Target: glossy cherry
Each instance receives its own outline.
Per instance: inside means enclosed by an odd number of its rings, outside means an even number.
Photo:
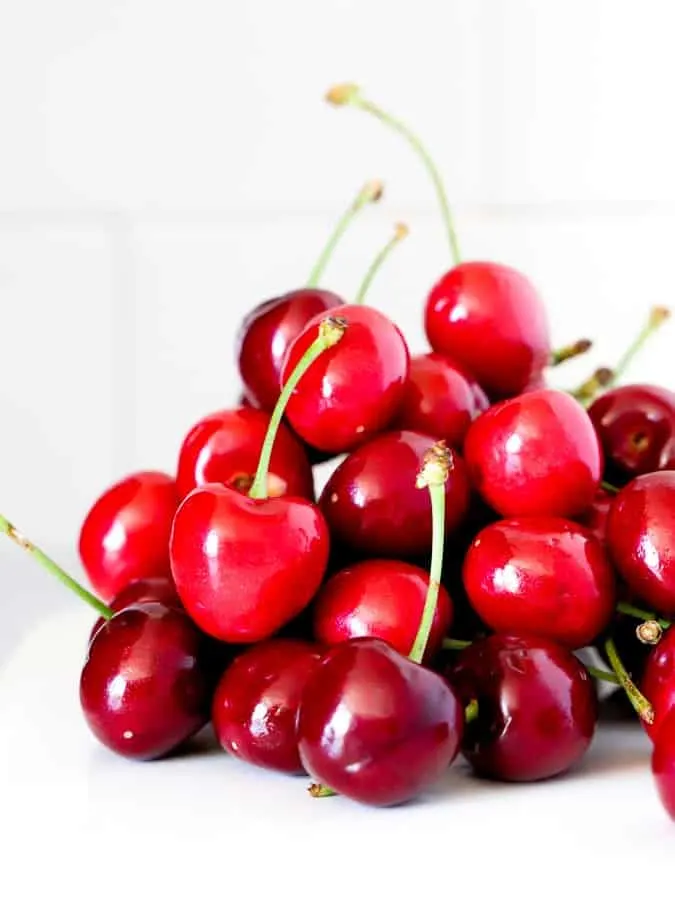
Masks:
[[[168,607],[184,609],[171,578],[153,578],[151,579],[141,579],[131,582],[115,595],[107,604],[113,612],[119,612],[128,607],[139,603],[158,602]],[[90,632],[89,641],[93,638],[98,629],[105,623],[106,619],[101,616],[95,622]]]
[[[319,643],[330,646],[351,638],[362,637],[380,638],[406,656],[411,652],[418,630],[428,591],[429,575],[425,570],[410,564],[393,560],[367,560],[344,569],[331,577],[323,586],[312,604],[315,636]],[[452,623],[452,602],[447,590],[441,586],[424,660],[430,660],[435,656]]]
[[[452,360],[440,354],[432,352],[411,357],[409,375],[396,421],[397,428],[426,434],[436,439],[446,440],[449,444],[461,449],[466,432],[472,421],[489,406],[489,400],[476,380]]]
[[[675,393],[657,386],[645,384],[632,384],[614,388],[605,392],[589,407],[588,413],[598,433],[605,455],[607,480],[614,484],[621,485],[639,475],[660,470],[675,470]]]
[[[609,514],[615,494],[600,486],[596,492],[595,496],[590,506],[577,520],[590,531],[599,540],[604,544],[606,542],[607,526]]]
[[[668,815],[675,821],[675,710],[668,715],[659,731],[655,741],[651,762],[651,768],[659,797]]]
[[[185,438],[180,451],[176,479],[181,500],[195,487],[210,483],[224,484],[246,493],[251,487],[270,419],[266,412],[248,407],[216,412],[203,418],[192,427]],[[276,436],[267,477],[269,497],[287,495],[314,499],[314,491],[312,470],[302,445],[289,429],[281,425]]]
[[[640,689],[652,705],[654,713],[654,720],[652,724],[645,722],[644,726],[648,734],[654,739],[668,716],[675,708],[675,628],[671,628],[665,631],[659,643],[651,649],[647,656],[640,682]]]
[[[580,762],[590,745],[596,728],[598,710],[596,694],[591,678],[583,665],[571,652],[544,638],[522,635],[496,634],[474,644],[461,652],[450,680],[465,703],[477,700],[477,716],[467,724],[461,750],[476,773],[483,777],[512,782],[532,782],[557,776]]]
[[[463,709],[452,690],[439,675],[409,660],[380,639],[358,638],[340,644],[327,651],[305,686],[298,715],[298,745],[303,766],[322,785],[359,802],[381,806],[397,805],[411,799],[432,785],[444,772],[457,755],[463,729]]]
[[[299,756],[296,729],[297,714],[301,696],[306,683],[321,659],[320,649],[307,642],[284,639],[272,639],[255,645],[240,654],[225,671],[216,689],[212,707],[212,720],[215,733],[222,747],[237,758],[256,765],[292,774],[304,772]]]
[[[144,471],[133,474],[114,484],[99,497],[87,514],[80,531],[79,542],[80,559],[88,578],[96,593],[107,601],[133,580],[151,578],[166,578],[171,576],[169,557],[169,536],[173,519],[179,501],[175,479],[161,472]]]
[[[622,489],[613,501],[607,524],[607,542],[614,563],[627,584],[643,603],[668,617],[675,617],[675,471],[648,473],[638,477]]]
[[[335,469],[322,490],[319,503],[334,539],[361,554],[413,558],[424,555],[430,550],[432,530],[431,506],[428,493],[415,487],[415,480],[426,452],[433,446],[434,440],[427,436],[407,431],[393,431],[378,436],[353,452]],[[470,491],[464,460],[453,451],[453,465],[446,483],[446,533],[450,534],[459,527],[468,510]]]
[[[601,479],[602,469],[602,456],[597,436],[584,408],[569,394],[554,389],[545,389],[527,393],[495,405],[480,416],[469,428],[464,445],[464,453],[472,482],[488,504],[504,516],[549,515],[573,518],[585,512],[592,504]]]
[[[486,527],[474,540],[465,558],[463,574],[465,587],[471,603],[481,619],[496,631],[515,633],[526,632],[553,640],[573,650],[591,644],[610,622],[616,601],[615,581],[612,566],[602,544],[581,526],[573,522],[550,517],[501,520]]]
[[[178,747],[208,722],[213,687],[208,643],[184,611],[155,602],[128,607],[115,615],[98,630],[90,644],[80,680],[80,701],[87,724],[97,739],[114,752],[131,759],[148,760],[163,757]]]

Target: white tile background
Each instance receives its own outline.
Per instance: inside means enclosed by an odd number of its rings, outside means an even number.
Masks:
[[[415,349],[424,348],[420,304],[429,286],[447,265],[444,240],[430,187],[407,147],[357,111],[328,109],[320,98],[333,81],[354,80],[416,127],[442,164],[456,209],[465,257],[487,256],[519,266],[537,282],[548,302],[557,343],[585,334],[598,340],[594,362],[612,361],[654,302],[671,303],[675,295],[675,119],[673,112],[675,10],[670,0],[427,0],[398,4],[376,0],[106,0],[0,0],[0,509],[50,549],[72,550],[81,517],[99,490],[134,467],[172,467],[182,435],[198,416],[233,401],[238,390],[231,347],[238,321],[252,303],[302,283],[332,222],[364,179],[378,175],[387,183],[386,199],[353,230],[330,269],[327,286],[349,295],[396,218],[409,222],[411,235],[376,283],[371,300],[403,324]],[[658,338],[633,371],[636,376],[660,378],[674,387],[672,327]],[[586,369],[576,363],[564,376],[575,382]]]

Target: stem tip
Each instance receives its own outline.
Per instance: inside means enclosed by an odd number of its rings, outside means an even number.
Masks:
[[[347,82],[331,86],[325,95],[325,100],[332,105],[339,106],[347,105],[360,94],[360,89],[358,85]]]
[[[654,646],[660,642],[663,634],[663,629],[658,621],[650,620],[639,623],[636,628],[636,635],[638,639],[642,644]]]
[[[445,484],[453,467],[453,459],[452,452],[447,446],[445,441],[438,441],[425,453],[422,466],[417,476],[416,483],[416,488],[427,488],[431,486]]]
[[[321,784],[313,783],[308,789],[308,793],[314,798],[320,798],[324,797],[335,796],[337,793],[330,788]]]

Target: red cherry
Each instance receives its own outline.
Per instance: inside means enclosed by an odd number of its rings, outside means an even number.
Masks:
[[[80,701],[87,724],[98,740],[114,752],[133,759],[148,760],[164,756],[179,746],[208,722],[212,689],[207,642],[184,611],[155,602],[138,604],[118,612],[98,630],[89,646],[80,682]]]
[[[392,560],[366,560],[345,569],[330,578],[324,585],[313,603],[315,637],[321,644],[333,645],[355,637],[372,637],[384,640],[400,653],[407,655],[411,652],[420,624],[429,586],[429,574],[422,569],[406,563]],[[445,588],[440,586],[435,613],[424,660],[433,659],[452,623],[452,602]]]
[[[477,700],[477,716],[466,725],[462,751],[476,773],[484,777],[513,782],[529,782],[550,778],[566,771],[579,762],[591,744],[597,721],[597,698],[591,678],[582,664],[571,652],[544,638],[495,634],[462,651],[450,681],[465,702]]]
[[[549,515],[573,518],[583,513],[591,506],[601,479],[602,461],[598,438],[584,409],[572,396],[560,391],[545,388],[497,404],[481,415],[470,427],[465,440],[464,453],[472,482],[489,505],[504,516]]]
[[[345,321],[348,326],[342,340],[314,363],[291,396],[286,411],[287,418],[295,431],[309,444],[323,451],[346,452],[365,442],[391,422],[401,401],[409,367],[409,355],[405,340],[399,329],[381,313],[369,307],[347,305],[333,309],[333,315]],[[291,346],[283,366],[282,383],[286,383],[291,372],[317,337],[323,316],[312,320]]]
[[[639,688],[651,704],[654,714],[654,720],[651,724],[643,720],[644,727],[653,740],[656,736],[666,719],[675,708],[675,628],[671,628],[665,631],[659,643],[652,647],[647,657]]]
[[[178,492],[182,500],[194,487],[210,483],[224,484],[246,493],[251,487],[270,419],[268,414],[260,410],[241,408],[213,413],[197,422],[188,433],[180,450],[177,475]],[[285,426],[280,425],[274,444],[267,479],[269,497],[288,495],[314,499],[314,487],[311,467],[301,444]]]
[[[604,544],[606,543],[607,524],[610,510],[615,496],[601,486],[596,492],[595,496],[591,505],[579,518],[579,522],[585,527],[599,540]]]
[[[444,439],[451,445],[461,448],[467,430],[472,421],[489,406],[489,401],[479,384],[454,361],[434,352],[411,357],[409,375],[396,421],[396,427],[426,434],[436,439]]]
[[[196,489],[185,498],[176,514],[170,542],[171,565],[178,593],[188,613],[205,632],[221,640],[236,643],[250,643],[270,637],[308,604],[322,581],[329,554],[329,531],[319,510],[308,501],[292,498],[252,499],[220,484]]]
[[[528,279],[513,268],[493,262],[465,262],[454,267],[439,280],[428,297],[425,312],[425,325],[427,337],[433,349],[456,360],[468,370],[491,396],[502,398],[517,395],[532,381],[538,377],[551,359],[551,347],[546,312],[540,297]]]
[[[640,476],[625,487],[616,495],[608,518],[607,531],[608,546],[616,567],[631,589],[645,603],[667,617],[675,615],[675,471],[652,473]]]
[[[114,612],[119,612],[128,607],[140,603],[159,602],[165,606],[180,609],[184,609],[172,580],[167,578],[155,578],[151,579],[140,579],[132,582],[127,585],[113,597],[107,605]],[[101,615],[93,625],[90,634],[89,641],[91,641],[98,630],[107,620]]]
[[[178,497],[175,480],[163,472],[145,471],[131,475],[115,484],[99,497],[86,516],[79,535],[79,552],[83,567],[95,591],[107,601],[133,580],[149,578],[167,578],[171,576],[168,547],[170,530],[178,504]]]
[[[430,499],[427,492],[416,488],[415,481],[426,453],[434,444],[433,438],[407,431],[393,431],[379,436],[351,453],[335,470],[324,487],[318,502],[333,536],[338,542],[359,552],[375,556],[416,557],[428,553],[431,546],[432,524]],[[446,499],[446,532],[450,533],[459,527],[468,510],[470,491],[464,460],[453,451],[451,471],[445,485]]]
[[[297,713],[302,692],[308,679],[318,665],[321,655],[317,648],[303,641],[274,639],[256,645],[243,652],[225,671],[217,687],[212,706],[212,719],[215,732],[222,747],[234,756],[249,763],[293,774],[304,772],[298,753],[296,726]]]
[[[563,519],[541,518],[505,520],[489,525],[476,537],[466,556],[464,566],[464,583],[471,603],[482,620],[495,631],[529,633],[553,640],[571,649],[581,648],[592,643],[610,622],[616,599],[614,575],[610,562],[600,542],[581,526]]]
[[[304,768],[324,786],[363,803],[385,806],[403,803],[425,790],[441,776],[457,755],[463,728],[463,710],[450,687],[435,673],[411,661],[379,639],[361,638],[341,643],[327,652],[305,686],[298,716],[298,746]]]
[[[651,768],[659,797],[668,815],[675,821],[675,712],[671,712],[664,721],[656,739],[651,761]]]

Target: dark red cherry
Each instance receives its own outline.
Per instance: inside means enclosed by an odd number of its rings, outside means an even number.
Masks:
[[[432,534],[431,506],[428,491],[418,489],[415,482],[425,454],[434,444],[433,438],[409,431],[393,431],[378,436],[353,452],[336,468],[324,487],[318,502],[333,536],[340,543],[362,554],[374,556],[415,557],[422,556],[430,551]],[[470,491],[464,460],[453,451],[453,465],[446,483],[446,534],[450,534],[458,528],[467,513]]]
[[[433,349],[454,359],[470,371],[490,396],[497,398],[515,396],[540,375],[551,359],[551,348],[547,316],[543,302],[532,284],[524,275],[512,268],[498,263],[477,261],[461,263],[450,270],[435,285],[426,301],[425,324],[427,337]]]
[[[303,767],[321,784],[354,800],[379,806],[396,805],[411,799],[432,785],[444,772],[457,755],[463,729],[463,711],[453,691],[439,675],[411,661],[379,639],[359,638],[339,644],[326,653],[307,683],[301,701],[298,719],[298,744]]]
[[[246,316],[240,328],[236,344],[236,354],[245,394],[251,405],[271,412],[279,397],[282,366],[288,348],[303,330],[310,320],[342,305],[344,301],[334,293],[316,288],[305,288],[288,292],[258,305]]]
[[[595,732],[598,710],[595,688],[586,669],[571,652],[544,638],[495,634],[462,651],[450,680],[465,702],[477,701],[477,715],[465,728],[462,751],[476,773],[483,777],[512,782],[532,782],[559,775],[579,763],[589,747]]]
[[[482,620],[495,631],[533,634],[553,640],[574,650],[592,643],[610,622],[616,601],[615,581],[612,566],[602,544],[580,525],[561,519],[543,517],[505,520],[487,526],[474,540],[465,558],[463,575],[465,587],[471,603]]]
[[[675,821],[675,711],[670,713],[664,721],[656,738],[651,761],[651,768],[657,789],[658,795],[668,815]]]
[[[593,502],[602,475],[602,458],[599,443],[591,422],[582,406],[568,394],[554,389],[546,389],[531,392],[497,404],[481,415],[470,427],[465,440],[464,453],[472,482],[488,504],[504,516],[549,515],[573,518],[585,512]]]
[[[659,643],[649,651],[640,683],[640,689],[651,704],[654,712],[654,723],[650,724],[643,721],[644,726],[648,734],[654,739],[666,718],[675,708],[675,628],[669,628],[663,635]]]
[[[112,598],[130,582],[139,579],[171,577],[169,558],[169,536],[174,515],[178,505],[178,496],[175,479],[161,472],[146,471],[133,474],[116,483],[103,493],[88,512],[81,529],[79,539],[79,552],[81,561],[88,578],[96,593],[105,600]]]
[[[139,603],[158,602],[168,607],[183,609],[183,606],[178,596],[172,579],[166,578],[154,578],[150,579],[139,579],[128,584],[111,599],[108,605],[114,612],[119,612],[128,607]],[[96,621],[91,630],[89,640],[93,638],[98,629],[105,623],[106,619],[101,616]]]
[[[397,428],[423,433],[461,449],[466,431],[473,420],[490,405],[488,399],[478,382],[451,359],[440,354],[432,352],[411,357],[409,375],[396,421]]]
[[[639,475],[660,470],[675,470],[675,393],[664,388],[647,384],[624,385],[607,391],[589,406],[588,413],[598,433],[606,458],[606,477],[611,483],[620,485]]]
[[[202,419],[192,427],[185,438],[180,451],[177,474],[177,484],[180,497],[184,498],[193,488],[209,483],[221,483],[246,493],[251,487],[271,416],[261,410],[241,408],[216,412]],[[267,478],[269,496],[295,496],[314,499],[312,470],[303,447],[297,438],[282,424],[277,432]]]
[[[411,652],[419,629],[429,584],[429,575],[425,570],[410,564],[393,560],[366,560],[349,567],[334,575],[326,582],[313,602],[314,626],[315,637],[321,644],[332,645],[355,637],[374,637],[383,639],[402,654],[407,655]],[[440,586],[436,609],[424,659],[431,660],[438,650],[452,623],[452,602],[446,589]]]
[[[578,521],[592,533],[601,543],[606,544],[607,524],[610,510],[614,499],[614,495],[600,486],[597,491],[590,507],[579,517]]]
[[[405,340],[399,329],[383,314],[371,308],[357,305],[345,305],[332,310],[333,315],[346,321],[347,327],[342,340],[318,359],[305,374],[290,398],[286,412],[288,421],[305,442],[320,450],[337,453],[346,452],[365,442],[389,425],[398,411],[409,369],[409,354]],[[317,336],[324,316],[317,316],[309,322],[305,329],[291,345],[283,366],[283,384]]]
[[[640,476],[626,486],[616,495],[608,518],[607,541],[611,555],[618,570],[634,593],[647,605],[667,617],[675,616],[675,471],[652,473]]]
[[[116,614],[99,629],[90,643],[80,682],[80,700],[86,722],[97,739],[108,748],[125,757],[141,760],[159,759],[178,747],[208,722],[213,687],[208,643],[184,611],[155,602],[130,606]]]
[[[242,653],[225,671],[216,690],[212,707],[212,721],[217,738],[224,749],[241,760],[260,766],[292,774],[304,772],[299,758],[296,729],[297,714],[301,696],[306,683],[321,658],[318,648],[308,643],[295,640],[272,639],[253,646]]]

